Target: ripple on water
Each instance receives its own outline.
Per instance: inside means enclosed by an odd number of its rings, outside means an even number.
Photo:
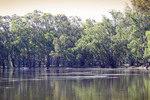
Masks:
[[[15,88],[15,87],[4,86],[0,86],[0,88],[4,89],[8,89]]]
[[[65,79],[69,80],[68,79],[72,80],[77,79],[90,79],[103,78],[107,78],[109,76],[51,76],[43,77],[44,76],[40,77],[42,79],[47,78],[49,80],[67,80]]]

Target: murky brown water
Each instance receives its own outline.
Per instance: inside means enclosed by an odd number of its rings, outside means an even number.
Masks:
[[[69,69],[65,68],[67,69],[50,69],[20,70],[14,69],[6,70],[0,69],[0,100],[150,100],[150,72],[148,71],[129,70],[103,69],[90,68],[88,69]]]

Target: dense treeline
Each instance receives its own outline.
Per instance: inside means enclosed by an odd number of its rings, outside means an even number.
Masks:
[[[96,66],[105,67],[109,66],[113,68],[127,64],[139,66],[140,65],[148,66],[149,65],[148,61],[150,56],[150,10],[149,1],[145,0],[132,0],[132,4],[134,5],[134,8],[126,7],[124,13],[116,11],[109,11],[113,18],[108,18],[104,16],[102,22],[97,22],[93,20],[88,19],[83,23],[79,17],[68,17],[62,14],[55,15],[55,16],[48,13],[44,13],[40,11],[36,10],[23,16],[19,16],[15,14],[11,16],[0,16],[0,66],[9,68],[10,67],[44,67],[42,66],[51,67],[56,66],[58,67],[63,66],[68,67],[87,66]],[[142,4],[147,4],[143,7]]]

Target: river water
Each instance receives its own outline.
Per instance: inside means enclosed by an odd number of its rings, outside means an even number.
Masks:
[[[150,100],[150,71],[144,70],[138,70],[116,69],[110,69],[88,68],[77,68],[79,69],[71,68],[56,68],[46,69],[42,68],[44,69],[28,69],[24,70],[12,69],[4,69],[6,70],[0,69],[0,100]]]

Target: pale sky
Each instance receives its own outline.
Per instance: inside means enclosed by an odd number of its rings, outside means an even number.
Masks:
[[[31,12],[36,9],[46,13],[50,13],[53,15],[60,14],[64,14],[68,16],[78,16],[82,19],[84,20],[89,18],[94,19],[97,21],[101,21],[102,17],[102,15],[104,15],[110,18],[109,11],[113,9],[117,11],[123,11],[127,2],[130,6],[130,0],[0,0],[0,15],[4,16],[5,15],[10,15],[15,14],[20,15],[24,15],[29,12]]]

